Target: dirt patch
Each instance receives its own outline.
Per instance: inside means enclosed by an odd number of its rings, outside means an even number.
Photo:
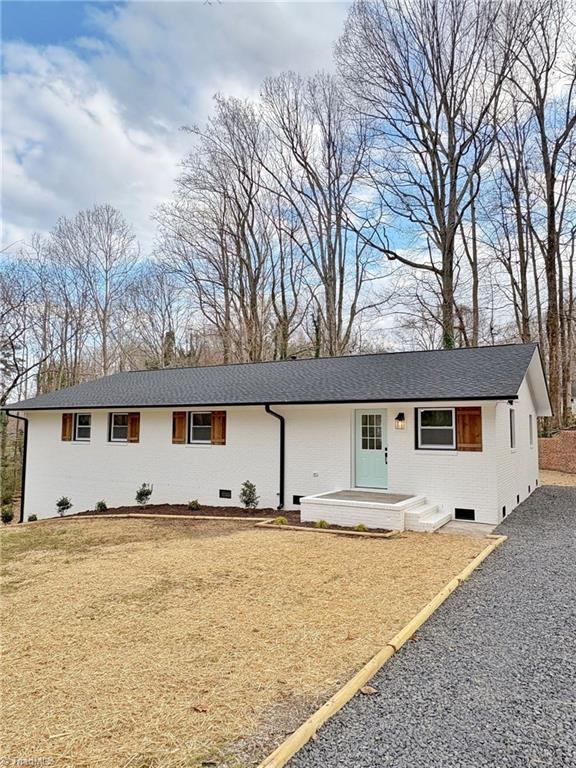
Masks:
[[[562,472],[550,470],[540,470],[540,485],[555,485],[571,487],[576,487],[576,474]]]
[[[2,740],[4,757],[49,757],[54,768],[113,766],[173,768],[195,768],[208,760],[225,766],[254,765],[294,724],[280,714],[297,707],[299,721],[308,715],[318,701],[338,688],[486,545],[481,539],[404,532],[391,540],[311,535],[306,532],[257,530],[249,522],[124,519],[78,520],[55,521],[1,531],[3,561],[7,544],[12,553],[4,565],[3,581],[13,585],[2,601]],[[268,712],[280,713],[269,723]]]
[[[567,429],[562,431],[551,437],[539,438],[538,442],[539,452],[539,462],[542,469],[565,473],[572,473],[576,474],[576,429]]]

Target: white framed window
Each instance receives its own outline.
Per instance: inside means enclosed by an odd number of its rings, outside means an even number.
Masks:
[[[418,409],[417,436],[417,447],[420,449],[443,450],[456,450],[455,421],[455,408],[436,408],[434,409]]]
[[[74,415],[74,441],[89,441],[91,437],[91,414],[78,413]]]
[[[110,413],[109,438],[110,442],[128,442],[128,413]]]
[[[515,410],[511,408],[509,412],[509,421],[510,443],[510,448],[515,450],[516,446],[516,433],[515,414]]]
[[[189,419],[189,430],[188,443],[205,443],[210,444],[212,441],[212,412],[190,412]]]
[[[534,445],[534,441],[533,422],[533,415],[529,413],[529,442],[531,449]]]

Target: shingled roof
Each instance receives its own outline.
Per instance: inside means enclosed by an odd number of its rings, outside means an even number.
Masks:
[[[536,344],[518,344],[464,349],[371,354],[332,358],[304,359],[284,361],[123,372],[5,406],[13,410],[46,410],[50,409],[180,407],[298,403],[387,402],[506,399],[515,398],[537,348]]]

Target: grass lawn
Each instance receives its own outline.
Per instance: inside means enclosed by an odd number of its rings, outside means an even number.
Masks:
[[[485,540],[460,536],[406,533],[392,539],[362,539],[293,531],[267,531],[241,521],[55,520],[2,530],[2,749],[3,758],[50,758],[50,765],[83,768],[191,768],[203,765],[252,766],[376,652],[398,630],[455,574],[486,546]]]

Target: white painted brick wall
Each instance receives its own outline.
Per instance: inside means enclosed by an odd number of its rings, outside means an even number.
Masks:
[[[256,484],[262,507],[277,506],[279,422],[260,407],[228,407],[227,446],[172,445],[171,438],[171,409],[143,409],[139,444],[114,444],[107,442],[107,412],[94,410],[91,443],[61,442],[61,412],[30,412],[28,470],[25,515],[53,516],[55,500],[62,495],[71,496],[75,511],[91,508],[101,498],[111,506],[133,504],[136,488],[143,482],[154,483],[153,502],[184,503],[195,497],[208,504],[237,504],[240,486],[247,478]],[[370,408],[388,408],[389,491],[423,495],[449,513],[457,506],[475,509],[477,521],[497,523],[501,506],[519,492],[524,499],[529,481],[537,477],[537,442],[526,462],[526,451],[521,448],[523,415],[518,416],[518,452],[512,458],[506,448],[507,433],[500,424],[508,406],[482,402],[484,452],[416,451],[414,445],[414,408],[419,404],[370,404]],[[293,509],[292,495],[311,495],[354,486],[353,454],[354,404],[316,406],[273,406],[286,417],[286,506]],[[393,430],[394,416],[402,410],[407,418],[406,431]],[[218,498],[219,488],[232,489],[232,502]],[[517,488],[516,476],[521,469],[524,489]]]
[[[516,429],[516,449],[510,449],[509,411],[511,406],[507,403],[499,403],[496,410],[498,483],[498,520],[502,520],[502,508],[506,506],[507,515],[534,491],[539,476],[537,422],[534,406],[526,379],[521,386],[518,399],[514,404]],[[529,417],[531,413],[533,421],[533,447],[530,446],[529,433]]]
[[[70,496],[76,511],[93,508],[98,499],[105,499],[109,506],[134,504],[136,488],[143,482],[154,483],[152,502],[186,503],[190,499],[198,498],[206,504],[238,504],[238,495],[242,482],[250,480],[256,484],[263,506],[275,506],[277,502],[279,465],[278,452],[278,421],[265,413],[263,407],[228,408],[227,441],[226,446],[176,445],[171,443],[172,410],[141,410],[140,442],[136,444],[107,442],[107,411],[92,411],[92,435],[89,443],[61,442],[61,413],[35,412],[30,414],[27,487],[25,516],[35,513],[40,517],[51,517],[55,511],[55,500],[62,495]],[[218,498],[219,488],[232,489],[232,501],[226,501]]]
[[[404,530],[404,511],[396,511],[351,504],[344,506],[330,503],[316,504],[309,501],[302,507],[301,520],[310,522],[322,520],[335,525],[353,527],[361,523],[370,528],[381,528],[391,530]]]

